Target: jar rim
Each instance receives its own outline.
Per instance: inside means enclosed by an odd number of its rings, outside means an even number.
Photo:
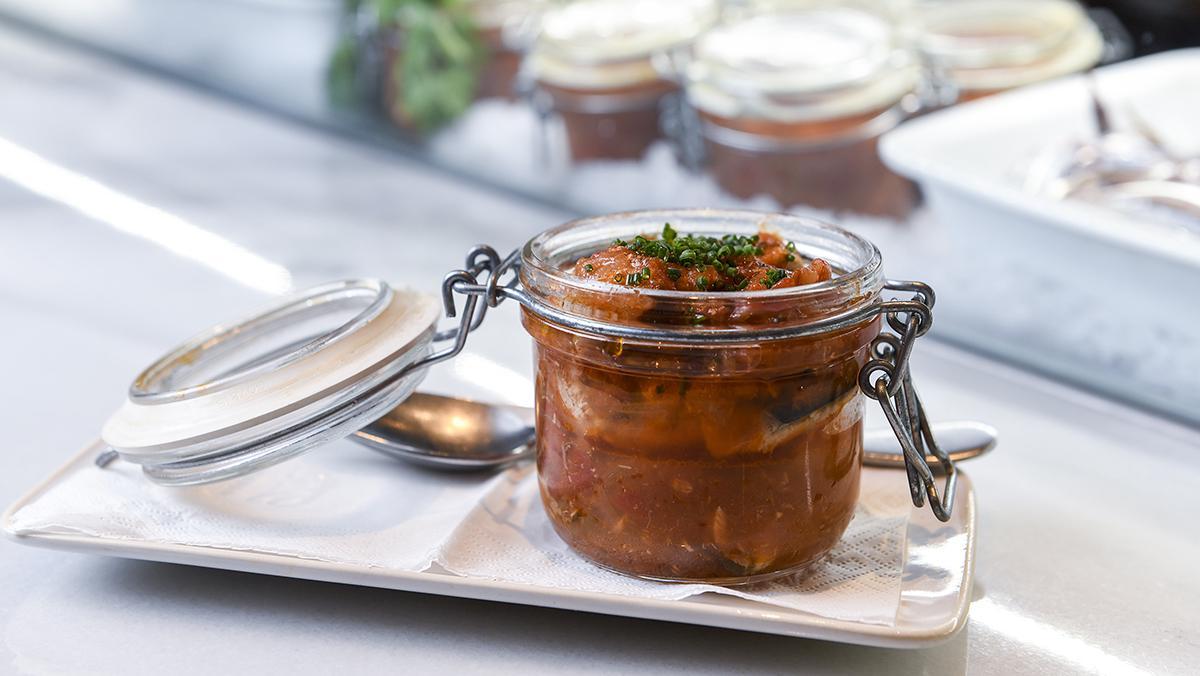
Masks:
[[[471,0],[465,4],[467,10],[477,24],[484,29],[504,28],[516,21],[529,21],[545,11],[549,3],[545,0]]]
[[[723,301],[784,300],[814,298],[830,293],[874,287],[882,285],[882,254],[871,241],[841,227],[808,217],[764,211],[731,209],[684,208],[627,211],[575,219],[545,231],[529,240],[522,249],[522,271],[536,271],[551,283],[582,291],[603,292],[612,295],[637,295],[654,300],[675,301]],[[785,288],[749,291],[714,291],[704,292],[640,288],[578,277],[562,267],[562,261],[552,260],[546,248],[552,240],[593,227],[608,225],[616,228],[627,222],[627,237],[646,233],[645,226],[650,223],[671,223],[683,234],[696,229],[689,221],[728,222],[728,232],[739,226],[744,230],[747,223],[762,229],[785,230],[787,225],[838,239],[857,253],[859,261],[855,268],[841,271],[830,280]],[[562,244],[570,246],[565,255],[578,259],[610,244],[612,240],[593,238],[570,239]],[[796,241],[802,253],[805,241]]]
[[[691,41],[699,34],[717,22],[721,10],[716,0],[658,0],[649,4],[632,0],[588,0],[567,4],[550,11],[543,17],[537,43],[538,51],[548,52],[565,63],[588,64],[601,64],[648,57],[657,51],[671,48]]]
[[[820,94],[858,85],[886,73],[898,48],[895,30],[880,16],[852,7],[821,7],[773,12],[731,21],[709,31],[694,44],[694,57],[697,62],[727,70],[726,85],[740,90]]]
[[[747,117],[792,122],[833,119],[891,107],[913,91],[919,78],[918,65],[900,41],[898,32],[880,15],[854,6],[793,9],[741,18],[714,29],[697,40],[692,61],[682,70],[689,101],[702,110],[727,117]]]
[[[1067,0],[970,0],[970,2],[930,6],[920,11],[913,24],[920,51],[950,68],[987,68],[1031,66],[1069,49],[1073,45],[1086,38],[1087,16],[1078,5]],[[998,35],[974,34],[983,25],[1006,26],[1010,28]]]

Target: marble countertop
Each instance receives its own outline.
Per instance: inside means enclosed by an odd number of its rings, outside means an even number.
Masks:
[[[1193,565],[1200,557],[1200,433],[932,342],[915,359],[925,399],[938,416],[985,418],[1004,433],[1000,449],[969,467],[981,504],[975,601],[968,628],[943,645],[918,651],[883,650],[687,626],[53,552],[0,543],[0,670],[18,673],[187,673],[240,672],[573,673],[1188,673],[1200,659],[1200,587]],[[453,179],[385,153],[325,135],[0,27],[0,368],[5,470],[0,473],[0,503],[9,504],[94,437],[135,371],[195,330],[258,306],[270,293],[340,277],[371,275],[428,288],[474,244],[485,240],[503,251],[572,215]],[[472,340],[468,369],[430,376],[433,389],[472,379],[481,396],[527,401],[529,353],[512,312],[497,312]]]

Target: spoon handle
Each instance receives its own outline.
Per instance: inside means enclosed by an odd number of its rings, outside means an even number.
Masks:
[[[932,432],[940,447],[956,462],[980,456],[991,450],[997,444],[998,434],[996,429],[988,425],[972,421],[953,421],[932,424]],[[895,436],[890,429],[867,430],[864,436],[864,465],[878,467],[901,468],[905,466],[903,452]],[[931,455],[926,458],[932,468],[941,465],[935,457]]]

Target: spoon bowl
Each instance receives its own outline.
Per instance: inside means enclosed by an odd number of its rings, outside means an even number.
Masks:
[[[354,434],[352,439],[375,450],[406,461],[434,468],[467,471],[499,468],[533,455],[534,427],[533,410],[523,407],[487,404],[461,399],[421,393],[415,393],[383,417]]]

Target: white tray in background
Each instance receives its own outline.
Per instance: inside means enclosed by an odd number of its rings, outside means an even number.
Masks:
[[[88,446],[44,482],[15,503],[0,518],[5,533],[19,543],[55,549],[382,588],[685,623],[883,647],[916,648],[939,642],[955,634],[966,622],[972,584],[975,537],[975,501],[970,479],[962,474],[951,522],[939,524],[927,508],[912,511],[908,527],[904,579],[895,625],[885,626],[837,620],[724,595],[706,594],[682,600],[669,601],[557,589],[458,576],[443,571],[405,572],[360,565],[330,563],[290,556],[206,547],[50,533],[13,533],[11,515],[70,474],[92,462],[101,445]]]
[[[883,137],[879,150],[888,166],[919,183],[935,218],[944,228],[948,242],[937,243],[954,256],[955,279],[928,279],[936,288],[956,291],[939,295],[939,334],[1123,399],[1200,423],[1200,321],[1195,320],[1195,292],[1200,286],[1200,236],[1177,227],[1146,221],[1083,202],[1053,199],[1024,191],[1022,181],[1030,162],[1041,153],[1069,142],[1096,136],[1087,80],[1077,76],[999,94],[939,111],[905,123]],[[1181,155],[1200,155],[1200,49],[1186,49],[1141,58],[1095,70],[1098,92],[1120,128],[1128,128],[1132,109]]]

